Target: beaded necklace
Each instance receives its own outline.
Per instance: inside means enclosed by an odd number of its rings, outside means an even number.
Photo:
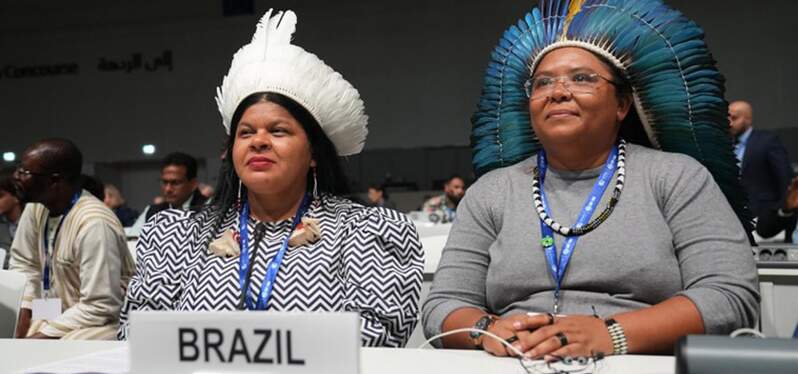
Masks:
[[[623,188],[625,175],[625,150],[626,142],[621,138],[618,147],[618,155],[616,184],[609,201],[604,210],[594,219],[586,225],[579,227],[565,227],[553,220],[546,211],[541,193],[540,176],[540,171],[538,167],[533,168],[533,176],[532,187],[534,204],[541,220],[555,231],[564,236],[581,236],[593,230],[606,220],[612,212],[620,197]]]

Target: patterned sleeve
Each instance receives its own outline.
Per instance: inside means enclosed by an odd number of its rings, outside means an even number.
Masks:
[[[155,215],[145,224],[136,246],[136,270],[134,275],[130,280],[120,317],[120,324],[117,336],[120,340],[125,340],[127,336],[129,312],[136,310],[173,310],[181,291],[181,279],[190,250],[186,248],[190,230],[187,217],[189,213],[172,210],[166,210]]]
[[[354,224],[343,243],[343,254],[344,258],[343,275],[346,286],[346,296],[343,310],[360,312],[361,317],[361,336],[363,346],[401,347],[406,344],[419,318],[419,300],[422,284],[423,262],[423,251],[414,225],[402,213],[382,208],[367,208],[365,216]]]

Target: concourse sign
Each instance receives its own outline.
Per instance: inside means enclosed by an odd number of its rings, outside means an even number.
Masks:
[[[130,315],[129,336],[132,373],[235,373],[254,372],[276,374],[328,373],[335,374],[355,374],[359,372],[360,328],[359,316],[355,313],[273,312],[257,312],[235,311],[218,312],[136,311]]]

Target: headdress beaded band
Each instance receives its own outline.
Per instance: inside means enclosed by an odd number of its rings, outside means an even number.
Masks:
[[[586,225],[577,227],[565,227],[553,220],[546,211],[540,189],[540,171],[536,166],[533,170],[533,176],[532,187],[534,204],[541,220],[555,231],[564,236],[579,236],[590,232],[595,229],[609,217],[613,210],[619,199],[623,188],[625,176],[625,156],[626,142],[621,138],[618,145],[618,155],[616,183],[609,201],[604,210],[594,219]]]

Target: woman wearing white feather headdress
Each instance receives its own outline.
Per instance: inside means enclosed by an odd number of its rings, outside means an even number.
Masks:
[[[362,344],[373,346],[404,346],[416,323],[422,275],[423,253],[414,225],[403,214],[384,208],[367,208],[337,196],[348,188],[338,157],[360,153],[367,133],[367,117],[357,90],[316,56],[290,43],[297,20],[294,12],[268,12],[258,25],[251,43],[238,50],[216,98],[228,139],[214,202],[199,213],[168,210],[153,217],[145,226],[137,248],[138,270],[129,287],[121,318],[120,337],[126,337],[130,310],[275,310],[352,311],[360,313]]]

